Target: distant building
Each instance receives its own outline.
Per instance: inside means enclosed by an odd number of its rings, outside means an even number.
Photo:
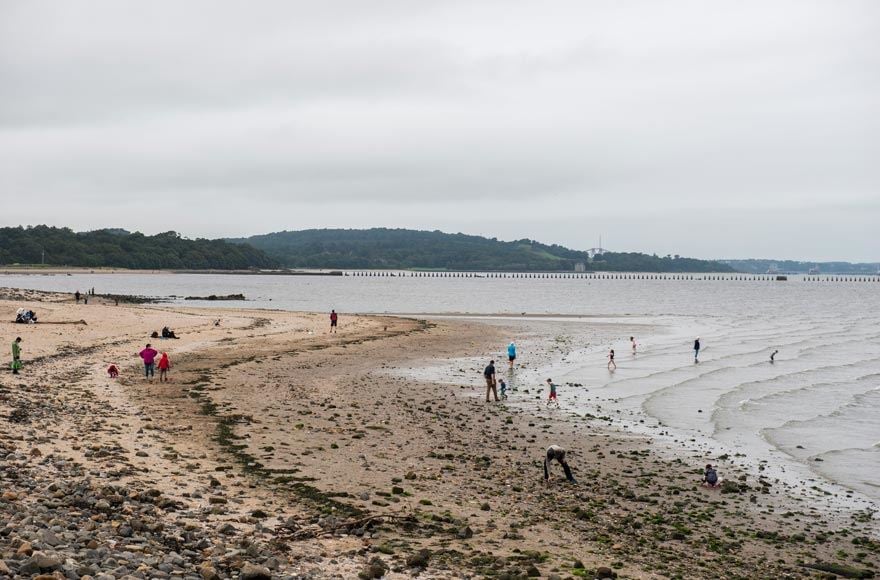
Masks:
[[[585,272],[586,270],[586,265],[582,262],[578,262],[574,264],[574,271],[577,272]]]

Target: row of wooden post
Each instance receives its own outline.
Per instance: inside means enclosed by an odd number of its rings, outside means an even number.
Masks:
[[[787,280],[786,276],[767,274],[660,274],[638,273],[515,273],[493,272],[486,273],[468,272],[422,271],[389,271],[374,270],[370,271],[356,271],[346,272],[345,276],[364,277],[406,277],[429,278],[495,278],[518,279],[578,279],[597,280],[601,279],[646,280],[747,281],[768,281]],[[880,275],[870,276],[838,275],[808,275],[798,279],[803,281],[820,282],[880,282]]]

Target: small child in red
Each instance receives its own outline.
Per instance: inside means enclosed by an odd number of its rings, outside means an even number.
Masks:
[[[110,378],[117,378],[119,374],[119,373],[118,369],[115,364],[111,364],[108,368],[107,371],[109,375]]]
[[[171,366],[171,364],[167,353],[163,352],[158,365],[159,371],[160,381],[169,381],[168,376],[168,370]]]
[[[559,405],[557,395],[557,386],[552,380],[548,378],[546,382],[550,390],[547,402],[547,406],[554,404],[558,409]]]

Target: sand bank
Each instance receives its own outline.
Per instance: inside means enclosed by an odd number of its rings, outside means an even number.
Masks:
[[[0,512],[8,523],[0,538],[0,573],[59,570],[68,575],[139,574],[147,578],[200,573],[203,577],[356,577],[359,573],[404,578],[420,571],[421,577],[593,577],[607,572],[630,578],[799,578],[819,574],[802,564],[826,563],[873,571],[879,562],[876,524],[867,513],[853,513],[848,521],[828,518],[780,492],[757,472],[729,482],[727,493],[701,488],[695,465],[659,458],[649,439],[617,433],[602,426],[604,421],[483,403],[478,366],[462,369],[460,385],[418,382],[405,372],[427,359],[491,355],[507,334],[502,323],[342,315],[339,334],[328,334],[327,315],[270,311],[72,304],[67,296],[7,292],[0,306],[0,318],[9,320],[20,305],[37,310],[40,325],[5,325],[4,341],[23,336],[24,374],[0,377],[0,461],[3,489]],[[541,470],[542,451],[552,442],[566,446],[579,483],[572,486],[557,478],[545,486]],[[168,384],[144,379],[137,353],[147,341],[170,354],[174,364]],[[147,337],[168,324],[182,339],[161,341]],[[123,370],[119,380],[110,380],[104,371],[111,361]]]

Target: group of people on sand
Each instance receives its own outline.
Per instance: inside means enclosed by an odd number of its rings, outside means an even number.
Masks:
[[[155,377],[155,370],[158,366],[160,382],[170,382],[169,371],[172,367],[171,361],[167,352],[160,353],[148,342],[145,347],[137,355],[142,359],[144,366],[144,376],[148,379]],[[111,363],[107,369],[107,373],[111,379],[118,378],[120,373],[119,368],[115,363]]]
[[[507,398],[507,385],[503,378],[498,378],[494,360],[490,360],[483,373],[486,384],[486,402],[503,400]],[[577,483],[566,459],[566,450],[558,445],[554,444],[547,448],[543,464],[545,482],[550,480],[550,465],[555,461],[562,467],[566,480],[571,483]],[[716,470],[711,464],[707,464],[703,473],[701,484],[711,489],[720,486],[720,479]],[[548,390],[547,406],[553,405],[559,409],[558,394],[558,386],[550,377],[545,380]],[[512,373],[517,356],[517,351],[515,343],[511,342],[507,349],[509,365]],[[611,370],[616,369],[614,349],[610,349],[608,356],[608,366]],[[700,338],[696,337],[694,344],[694,357],[695,363],[699,363]],[[633,357],[637,352],[638,346],[634,336],[629,336]],[[770,357],[771,364],[779,351],[775,350]]]

